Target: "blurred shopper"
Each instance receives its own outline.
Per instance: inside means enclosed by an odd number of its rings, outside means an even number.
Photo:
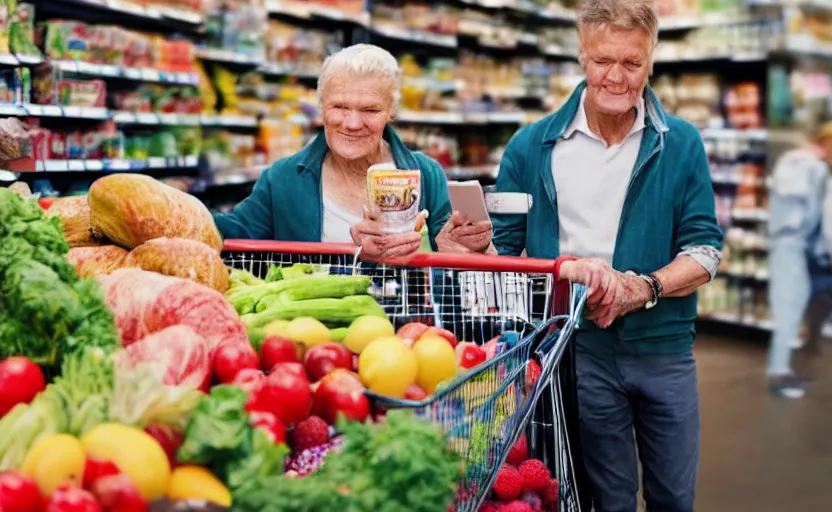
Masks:
[[[444,170],[436,161],[419,152],[410,151],[391,126],[401,97],[401,70],[395,58],[385,50],[374,45],[358,44],[344,49],[328,58],[323,64],[318,83],[318,98],[325,129],[304,149],[292,156],[279,160],[261,174],[251,194],[230,213],[216,216],[216,224],[225,238],[232,238],[319,242],[352,242],[363,247],[364,253],[372,256],[391,257],[405,256],[419,250],[422,238],[418,230],[397,234],[385,234],[377,220],[377,212],[368,210],[367,173],[369,166],[390,162],[400,169],[421,171],[420,209],[427,212],[427,226],[432,249],[457,252],[485,252],[490,246],[491,226],[488,222],[470,223],[461,215],[452,213]]]
[[[767,369],[769,388],[775,395],[790,398],[799,398],[805,395],[806,380],[793,370],[791,358],[794,341],[798,339],[801,325],[808,310],[808,341],[802,351],[809,353],[817,352],[823,325],[832,310],[832,272],[830,268],[829,252],[832,239],[832,186],[829,182],[829,163],[832,159],[832,121],[821,127],[806,146],[786,152],[778,160],[773,171],[770,193],[769,250],[770,279],[769,284],[769,300],[774,322]]]
[[[531,257],[553,258],[563,254],[589,258],[611,278],[589,293],[587,320],[577,334],[577,380],[581,444],[595,508],[598,512],[636,511],[639,485],[638,453],[643,469],[643,490],[648,510],[686,512],[694,510],[694,493],[698,468],[700,427],[696,367],[692,350],[697,309],[695,290],[712,279],[721,260],[722,234],[716,222],[714,194],[705,149],[698,130],[686,121],[666,114],[648,84],[659,23],[651,0],[589,0],[581,2],[578,15],[580,61],[587,76],[560,110],[518,132],[506,148],[496,186],[498,192],[524,192],[534,196],[529,216],[507,215],[494,217],[494,245],[501,254],[518,255],[525,249]]]

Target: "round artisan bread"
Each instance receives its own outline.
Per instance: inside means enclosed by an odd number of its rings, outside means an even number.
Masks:
[[[91,223],[94,234],[99,237],[104,237],[125,248],[132,249],[150,240],[163,237],[182,238],[200,241],[217,251],[222,249],[222,239],[210,213],[203,203],[194,197],[145,175],[120,173],[102,177],[95,181],[89,189],[88,200],[91,212]]]
[[[129,252],[123,264],[124,267],[135,267],[165,275],[189,279],[223,293],[229,289],[229,271],[217,251],[202,242],[181,238],[168,238],[164,237],[150,240],[138,246]]]
[[[103,244],[94,237],[91,227],[91,213],[86,194],[59,198],[54,201],[47,211],[47,215],[59,217],[63,226],[65,236],[70,247],[84,247],[100,245]]]

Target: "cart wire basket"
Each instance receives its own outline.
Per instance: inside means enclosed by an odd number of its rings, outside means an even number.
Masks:
[[[411,322],[419,322],[451,331],[460,342],[472,342],[485,347],[491,358],[439,387],[432,395],[420,401],[393,398],[365,391],[377,410],[408,409],[439,426],[448,437],[450,447],[464,462],[464,474],[452,509],[458,512],[475,512],[487,497],[508,452],[525,430],[538,402],[556,374],[559,362],[579,320],[586,295],[582,286],[556,281],[556,261],[466,254],[420,253],[404,259],[380,261],[363,258],[354,245],[339,244],[227,240],[222,257],[227,265],[264,278],[272,266],[286,266],[302,263],[317,265],[319,271],[349,275],[358,274],[371,278],[370,294],[374,296],[396,328]],[[571,457],[568,448],[560,453],[565,459],[552,465],[561,484],[559,510],[577,510],[574,493],[569,491]],[[562,439],[564,432],[555,432]]]

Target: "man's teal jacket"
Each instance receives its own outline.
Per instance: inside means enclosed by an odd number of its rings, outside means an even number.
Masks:
[[[260,175],[250,196],[240,203],[231,213],[214,215],[218,228],[224,239],[248,239],[311,242],[321,242],[323,226],[322,166],[328,147],[324,136],[321,132],[306,148],[291,156],[277,161]],[[389,143],[395,162],[400,169],[420,169],[422,182],[421,208],[429,211],[427,223],[431,247],[437,251],[435,238],[452,214],[446,179],[443,169],[436,161],[421,153],[410,150],[389,125],[385,129],[383,137]]]
[[[645,91],[646,128],[621,215],[612,265],[616,270],[649,273],[668,265],[683,249],[703,245],[722,250],[722,232],[716,221],[714,195],[708,161],[699,131],[690,123],[664,113],[654,93],[648,86]],[[496,188],[497,192],[520,192],[532,195],[533,205],[528,215],[494,215],[494,244],[501,255],[520,255],[525,248],[529,257],[554,258],[560,256],[558,230],[558,201],[551,161],[553,147],[575,116],[585,82],[579,85],[565,105],[555,113],[518,131],[508,144],[501,162]],[[697,313],[696,294],[682,298],[664,298],[652,309],[638,311],[616,321],[611,328],[604,331],[588,321],[583,322],[579,343],[602,344],[621,352],[666,354],[683,352],[690,349],[695,336],[694,325]],[[581,161],[575,161],[574,172],[581,172]]]

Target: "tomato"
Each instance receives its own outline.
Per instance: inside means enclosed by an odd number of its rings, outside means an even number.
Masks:
[[[74,486],[64,485],[59,488],[52,496],[46,508],[46,512],[103,512],[101,505],[99,504],[92,493]]]
[[[281,421],[273,413],[262,411],[254,411],[249,413],[249,423],[255,428],[263,430],[274,444],[282,444],[286,442],[286,436],[285,427]]]
[[[19,472],[15,471],[8,471],[0,473],[0,511],[33,512],[40,512],[44,510],[44,502],[36,484],[33,480]]]
[[[251,345],[240,343],[224,343],[217,348],[214,355],[213,367],[214,373],[219,381],[224,384],[231,383],[239,371],[249,368],[256,369],[260,368],[259,360],[257,354]]]
[[[25,357],[11,357],[0,362],[0,418],[19,403],[30,403],[38,393],[45,388],[45,379],[40,367]]]

